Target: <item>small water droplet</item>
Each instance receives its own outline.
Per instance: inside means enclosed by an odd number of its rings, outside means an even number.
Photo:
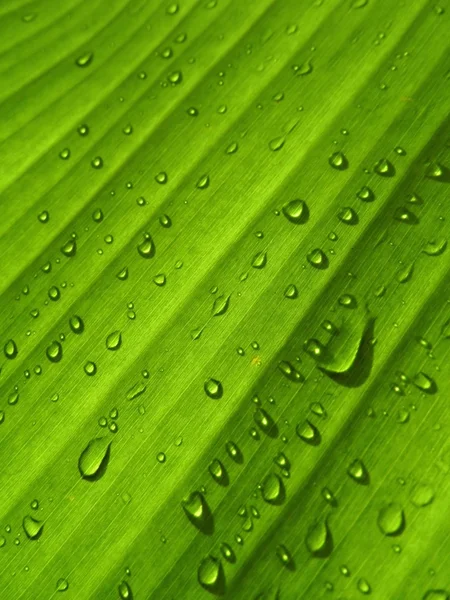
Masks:
[[[367,595],[371,593],[371,587],[367,580],[364,578],[360,578],[357,583],[357,589],[363,594]]]
[[[307,259],[309,264],[313,267],[317,269],[323,270],[329,267],[329,260],[324,251],[319,248],[315,248],[307,254]]]
[[[214,522],[212,513],[206,500],[204,494],[198,491],[194,491],[185,499],[180,503],[186,516],[193,525],[202,532],[209,535],[214,531]]]
[[[267,263],[267,253],[265,252],[258,252],[254,257],[252,261],[251,266],[256,269],[261,269],[265,267]]]
[[[333,542],[332,535],[326,520],[318,520],[310,526],[305,538],[305,544],[307,549],[313,557],[323,558],[328,557],[331,553],[333,549]]]
[[[228,485],[229,479],[228,474],[224,465],[219,459],[215,458],[208,466],[208,470],[215,482],[219,484],[224,486]]]
[[[204,386],[204,390],[207,395],[208,396],[213,399],[220,399],[223,395],[223,388],[222,383],[218,380],[212,378],[205,381]]]
[[[168,176],[166,172],[162,171],[163,172],[159,172],[155,177],[155,181],[160,184],[163,185],[167,183],[168,181]]]
[[[243,463],[243,455],[236,443],[230,440],[226,442],[225,447],[227,453],[230,458],[235,462],[239,464]]]
[[[304,76],[308,75],[308,74],[312,73],[313,69],[313,66],[310,60],[309,60],[299,65],[295,64],[292,68],[294,72],[295,75]]]
[[[59,578],[56,584],[56,591],[61,592],[66,592],[69,587],[69,582],[64,578]]]
[[[281,361],[278,366],[279,369],[284,376],[291,381],[296,383],[300,383],[304,382],[304,378],[302,374],[288,361]]]
[[[74,315],[74,316],[70,318],[69,323],[71,329],[74,334],[79,334],[83,333],[84,329],[84,323],[80,316]]]
[[[358,224],[359,220],[358,216],[355,210],[350,207],[344,207],[339,211],[338,216],[339,220],[343,223],[349,225],[354,225]]]
[[[394,502],[388,504],[381,508],[378,514],[377,523],[380,530],[385,536],[396,536],[402,533],[405,527],[405,516],[402,508],[400,504]]]
[[[356,482],[360,484],[366,485],[370,482],[370,477],[368,472],[363,462],[359,459],[355,459],[349,466],[347,470],[347,474]]]
[[[299,296],[297,287],[293,284],[289,284],[285,290],[284,293],[284,297],[288,299],[295,299]]]
[[[286,138],[285,136],[280,136],[273,139],[269,142],[269,149],[273,151],[278,151],[283,148],[285,144]]]
[[[86,67],[90,65],[92,63],[94,55],[93,52],[86,52],[77,58],[75,62],[77,66],[82,67]]]
[[[102,157],[98,156],[95,156],[91,161],[91,166],[95,169],[101,169],[103,166],[103,161]]]
[[[97,371],[97,367],[95,363],[92,361],[87,361],[84,366],[84,370],[87,376],[93,376],[95,375]]]
[[[399,222],[410,225],[418,224],[419,221],[412,211],[405,207],[398,207],[394,212],[394,219]]]
[[[357,197],[364,202],[371,202],[375,200],[375,195],[373,191],[368,187],[367,186],[363,186],[357,193]]]
[[[419,483],[412,490],[410,498],[413,505],[419,508],[427,506],[433,502],[435,496],[433,488],[429,484]]]

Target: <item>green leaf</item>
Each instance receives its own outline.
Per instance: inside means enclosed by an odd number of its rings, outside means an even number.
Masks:
[[[450,546],[448,531],[450,496],[449,224],[448,185],[450,181],[448,31],[449,1],[333,0],[223,0],[51,2],[6,0],[0,7],[0,152],[0,334],[0,459],[0,564],[2,599],[176,599],[285,600],[371,597],[381,600],[449,600]]]

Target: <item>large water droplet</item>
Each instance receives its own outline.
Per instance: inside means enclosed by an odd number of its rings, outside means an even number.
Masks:
[[[329,260],[324,251],[319,248],[311,250],[307,255],[307,259],[310,265],[317,269],[323,270],[329,267]]]
[[[74,315],[74,316],[70,318],[69,324],[71,329],[73,333],[77,334],[81,334],[84,330],[84,323],[81,317]]]
[[[11,360],[15,358],[18,354],[18,350],[17,345],[13,339],[9,339],[6,343],[4,347],[4,353],[6,358]]]
[[[284,484],[281,478],[277,473],[271,473],[266,476],[261,485],[261,490],[263,499],[268,503],[275,505],[279,505],[283,503],[285,498],[285,489]]]
[[[302,423],[298,424],[296,428],[296,433],[299,438],[310,445],[315,446],[319,445],[321,441],[321,435],[319,431],[316,426],[307,419],[305,419]]]
[[[400,504],[393,502],[395,503],[390,503],[381,508],[378,514],[377,523],[380,530],[385,536],[395,536],[399,535],[404,531],[405,525],[405,516],[402,508]]]
[[[305,540],[305,544],[309,552],[315,557],[324,558],[329,556],[333,549],[333,542],[332,535],[326,520],[321,520],[315,522],[308,530]]]
[[[152,258],[155,254],[155,246],[152,238],[149,233],[144,234],[144,239],[137,247],[139,253],[142,257],[147,259]]]
[[[414,377],[412,381],[415,386],[422,391],[428,394],[434,394],[437,390],[437,386],[434,380],[430,376],[423,372],[418,372]]]
[[[225,576],[221,560],[209,555],[201,561],[198,570],[198,582],[203,588],[214,595],[223,595],[225,591]]]
[[[222,383],[218,380],[212,378],[205,381],[204,386],[205,393],[212,399],[220,399],[223,395],[223,388]]]
[[[212,313],[213,316],[219,316],[224,314],[228,310],[231,296],[220,295],[216,298],[213,304]]]
[[[262,432],[271,437],[277,437],[278,433],[278,429],[275,422],[269,414],[262,408],[257,408],[253,415],[255,423],[259,427]]]
[[[107,349],[114,351],[119,349],[121,347],[122,343],[122,335],[120,331],[116,330],[109,334],[106,339],[106,345]]]
[[[203,533],[210,535],[214,532],[214,522],[212,513],[206,500],[203,494],[198,491],[194,491],[184,500],[180,503],[184,512],[191,523],[199,530]]]
[[[63,356],[63,351],[62,346],[59,341],[54,341],[47,347],[46,352],[47,357],[50,361],[55,363],[60,361],[61,360]]]
[[[283,206],[282,211],[283,215],[292,223],[297,224],[302,224],[308,221],[309,215],[309,210],[305,200],[296,199],[291,201]]]
[[[119,584],[118,588],[119,596],[121,600],[133,600],[133,596],[132,591],[130,586],[127,581],[123,581]]]
[[[68,257],[72,257],[76,254],[77,248],[76,239],[72,239],[67,242],[61,247],[61,251],[64,255]]]
[[[106,438],[96,438],[91,440],[81,454],[78,461],[78,466],[81,477],[89,481],[95,481],[101,478],[106,471],[109,462],[111,442],[108,442]]]
[[[340,170],[345,170],[349,167],[349,163],[347,158],[341,151],[337,151],[332,154],[328,159],[329,165],[335,169]]]
[[[425,172],[425,176],[430,179],[437,181],[448,182],[449,178],[449,170],[438,162],[434,161],[427,165]]]
[[[22,524],[25,533],[29,539],[34,540],[38,539],[41,535],[43,531],[44,523],[41,521],[34,518],[28,515],[23,518]]]

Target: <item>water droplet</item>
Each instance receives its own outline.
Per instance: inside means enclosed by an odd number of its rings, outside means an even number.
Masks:
[[[265,267],[267,263],[267,253],[265,252],[258,252],[254,257],[252,261],[251,266],[256,269],[261,269]]]
[[[227,147],[225,151],[227,155],[228,154],[234,154],[238,149],[238,144],[235,142],[231,142]]]
[[[325,501],[332,506],[335,507],[338,505],[337,500],[334,494],[329,488],[325,487],[324,489],[323,487],[321,494]]]
[[[279,369],[284,376],[291,381],[296,383],[300,383],[304,382],[304,378],[302,374],[288,361],[281,361],[278,366]]]
[[[292,223],[297,224],[302,224],[306,223],[309,218],[309,210],[307,205],[305,201],[300,199],[295,199],[284,205],[282,209],[282,212],[286,219]]]
[[[321,443],[321,435],[319,431],[315,425],[311,423],[307,418],[302,423],[298,424],[296,428],[296,433],[299,438],[310,445],[316,446]]]
[[[67,147],[60,151],[59,156],[62,160],[67,160],[69,159],[71,154],[70,149]]]
[[[60,292],[60,291],[56,286],[52,286],[48,291],[48,295],[49,299],[55,302],[59,300],[61,295]]]
[[[15,358],[17,358],[16,357],[18,353],[18,349],[17,345],[13,339],[9,339],[4,346],[4,353],[6,358],[11,360]]]
[[[142,395],[146,390],[147,389],[145,384],[141,382],[138,382],[128,390],[126,396],[127,400],[131,401],[138,397]]]
[[[163,226],[165,228],[170,228],[172,225],[172,221],[170,217],[168,215],[164,214],[159,217],[159,221],[162,227]]]
[[[243,463],[243,455],[236,443],[230,440],[226,442],[225,447],[227,453],[230,458],[235,462],[239,464]]]
[[[102,222],[104,217],[103,212],[100,208],[97,208],[92,214],[92,218],[94,222],[98,223]]]
[[[434,380],[430,376],[423,372],[418,372],[414,377],[412,381],[415,386],[422,391],[429,394],[434,394],[437,390],[437,386]]]
[[[231,296],[219,295],[215,300],[213,304],[212,313],[213,316],[217,316],[222,315],[227,312],[229,307],[230,301]]]
[[[233,550],[230,545],[224,542],[220,544],[220,551],[225,560],[226,560],[231,563],[235,563],[236,561],[236,556]]]
[[[153,279],[153,281],[157,286],[162,287],[166,284],[166,277],[163,273],[156,275]]]
[[[148,259],[148,258],[152,258],[155,254],[155,249],[156,251],[155,245],[152,238],[147,232],[144,236],[144,240],[136,247],[141,257]]]
[[[277,505],[282,504],[285,498],[285,489],[284,484],[281,478],[277,473],[271,473],[266,476],[261,484],[261,489],[262,497],[264,501],[270,504]]]
[[[35,540],[39,538],[43,532],[44,524],[43,522],[32,517],[28,515],[23,518],[22,526],[27,537],[31,540]]]
[[[417,217],[410,210],[405,207],[398,207],[394,212],[394,219],[402,223],[410,225],[416,225],[419,221]]]
[[[86,67],[88,66],[92,63],[94,55],[93,52],[86,52],[86,53],[78,57],[75,62],[77,66],[82,67]]]
[[[254,420],[256,424],[262,432],[271,437],[276,437],[278,434],[278,429],[274,421],[270,415],[262,408],[257,408],[253,415]]]
[[[309,529],[305,538],[305,544],[308,551],[310,552],[312,556],[322,558],[328,557],[331,553],[333,549],[333,542],[332,535],[326,520],[321,520],[315,522]]]
[[[229,481],[228,474],[224,465],[219,459],[215,458],[208,466],[208,470],[215,482],[219,484],[224,486],[228,485]]]
[[[191,523],[202,532],[209,535],[214,531],[214,522],[212,513],[206,500],[203,494],[198,491],[194,491],[185,499],[181,503],[184,512]]]
[[[280,136],[273,139],[269,142],[269,149],[273,151],[278,151],[283,148],[284,144],[285,144],[286,138],[285,136]]]
[[[338,301],[340,306],[347,308],[354,309],[358,306],[357,300],[356,299],[353,295],[349,294],[344,294],[340,296]]]
[[[179,10],[179,6],[178,3],[171,3],[166,9],[166,13],[171,16],[175,15]]]
[[[418,508],[427,506],[433,502],[435,496],[433,488],[427,484],[422,483],[416,484],[411,493],[411,500],[412,504]]]
[[[223,395],[223,387],[221,382],[212,378],[204,382],[204,390],[207,395],[208,396],[213,399],[220,399]]]
[[[375,195],[373,191],[368,187],[367,186],[363,186],[357,193],[357,197],[364,202],[371,202],[375,200]]]
[[[91,166],[95,169],[101,169],[103,166],[103,161],[102,157],[98,156],[95,156],[91,161]]]
[[[66,592],[69,587],[69,582],[64,578],[59,578],[56,584],[56,591],[61,592]]]
[[[101,478],[104,474],[109,463],[111,442],[108,442],[107,438],[102,437],[91,440],[81,454],[78,461],[78,467],[82,478],[91,481],[95,481]]]
[[[71,329],[74,334],[79,334],[83,333],[84,329],[84,323],[80,316],[74,315],[74,316],[70,318],[69,323]]]
[[[347,470],[347,474],[357,483],[364,485],[368,485],[370,481],[370,476],[363,462],[359,459],[355,459],[349,466]]]
[[[357,589],[363,594],[367,595],[371,593],[371,587],[367,580],[363,578],[360,578],[357,583]]]
[[[210,184],[210,180],[209,175],[205,174],[197,181],[196,187],[199,189],[204,189],[208,188]]]
[[[385,536],[396,536],[402,533],[405,527],[405,518],[403,510],[400,504],[393,502],[395,503],[390,503],[381,508],[378,514],[377,523],[380,530]]]
[[[38,220],[42,223],[47,223],[49,220],[49,212],[45,210],[38,215]]]
[[[298,296],[298,291],[297,287],[293,284],[289,284],[285,290],[284,293],[284,297],[288,299],[296,299]]]
[[[181,84],[183,80],[183,75],[181,71],[177,70],[170,73],[167,77],[167,81],[173,86],[175,86]]]
[[[222,564],[220,560],[210,555],[202,560],[198,568],[198,581],[203,588],[215,595],[223,595],[225,588],[225,576]]]
[[[277,545],[276,554],[282,565],[291,570],[295,569],[294,568],[294,562],[293,558],[291,554],[285,545],[281,544]]]
[[[307,254],[307,259],[310,265],[318,269],[322,270],[328,268],[329,264],[329,261],[325,253],[320,248],[316,248],[311,251]]]
[[[337,151],[332,154],[328,159],[329,165],[335,169],[340,170],[345,170],[349,167],[349,163],[346,157],[341,151]]]
[[[339,211],[338,216],[339,220],[343,223],[349,225],[354,225],[358,224],[359,220],[358,216],[355,210],[350,207],[344,207]]]
[[[132,591],[130,586],[126,581],[122,581],[119,585],[118,588],[119,596],[121,600],[133,600],[133,596]]]
[[[440,181],[446,181],[446,168],[437,162],[431,162],[426,168],[425,172],[425,176],[430,179]]]
[[[122,344],[122,335],[120,331],[116,330],[109,334],[106,339],[106,345],[107,349],[114,351],[120,348]]]
[[[443,239],[438,240],[429,241],[421,251],[429,256],[438,256],[442,254],[446,250],[447,246],[447,240]]]
[[[424,594],[423,599],[424,600],[449,600],[450,596],[445,590],[441,589],[432,589],[434,590],[429,590]]]
[[[313,67],[312,62],[308,60],[300,65],[295,65],[294,64],[292,68],[295,74],[301,76],[305,76],[313,72]]]
[[[166,461],[166,454],[163,452],[159,452],[156,457],[158,462],[161,463],[165,463]]]
[[[129,273],[128,269],[129,268],[125,267],[119,271],[116,275],[116,276],[119,280],[124,281],[128,279]]]
[[[359,9],[364,7],[368,5],[369,0],[352,0],[351,7],[353,9]]]
[[[58,362],[62,359],[63,355],[63,351],[62,346],[58,341],[54,341],[47,347],[46,352],[47,357],[51,362],[55,363]]]
[[[92,361],[87,361],[84,366],[84,370],[87,376],[93,376],[95,375],[97,371],[97,367],[95,363]]]
[[[374,172],[380,176],[385,177],[391,177],[395,176],[396,171],[394,166],[388,159],[382,158],[375,164],[374,168]]]
[[[168,176],[166,172],[162,171],[163,172],[159,172],[155,177],[155,181],[160,184],[163,185],[167,183],[168,181]]]

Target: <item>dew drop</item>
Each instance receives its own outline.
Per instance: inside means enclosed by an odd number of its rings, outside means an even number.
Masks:
[[[346,157],[341,151],[337,151],[330,156],[328,160],[330,166],[335,169],[340,170],[345,170],[349,167],[349,163]]]
[[[216,483],[223,486],[228,485],[229,479],[226,469],[223,463],[218,459],[216,458],[209,464],[208,469],[209,473]]]
[[[86,52],[86,53],[78,57],[75,62],[76,65],[83,68],[88,66],[92,63],[94,55],[93,52]]]
[[[133,596],[132,591],[130,586],[126,581],[122,581],[118,586],[118,590],[119,596],[121,600],[133,600]]]
[[[329,267],[329,261],[325,253],[320,248],[316,248],[311,251],[307,254],[307,259],[309,264],[316,269],[323,270]]]
[[[101,169],[103,166],[103,161],[102,157],[98,156],[95,156],[91,161],[91,166],[95,169]]]
[[[355,459],[349,466],[347,470],[347,474],[357,483],[365,485],[368,485],[370,478],[369,474],[363,462],[359,459]]]
[[[374,168],[374,172],[378,175],[384,177],[391,177],[395,176],[396,171],[394,165],[390,161],[385,158],[381,158],[375,165]]]
[[[285,136],[280,136],[273,139],[269,142],[269,149],[272,151],[278,151],[283,148],[285,144],[286,138]]]
[[[302,374],[288,361],[281,361],[278,366],[278,368],[285,377],[291,381],[296,383],[300,383],[304,382],[304,378]]]
[[[296,299],[299,295],[297,287],[293,284],[289,284],[285,290],[284,293],[284,297],[288,299]]]
[[[18,350],[16,342],[12,339],[9,339],[4,346],[4,353],[6,358],[10,360],[15,359],[18,353]]]
[[[48,360],[54,363],[58,362],[62,359],[63,355],[63,351],[62,346],[58,341],[54,341],[46,348],[46,353]]]
[[[198,582],[207,591],[215,595],[223,595],[225,588],[225,576],[222,564],[220,560],[210,555],[202,560],[198,568]]]
[[[84,329],[84,323],[82,319],[77,315],[75,315],[70,318],[69,323],[71,329],[74,334],[79,334],[83,333]]]
[[[69,584],[66,578],[61,578],[57,580],[56,587],[56,591],[61,592],[65,592],[69,588]]]
[[[375,200],[375,195],[373,191],[368,187],[364,186],[357,192],[357,196],[361,201],[366,202],[371,202]]]
[[[333,549],[333,541],[331,533],[326,520],[321,520],[315,522],[309,529],[305,538],[305,546],[312,556],[322,558],[328,557],[331,553]]]
[[[214,526],[213,515],[203,494],[198,491],[194,491],[185,499],[180,503],[186,516],[193,525],[202,532],[209,535],[213,532]]]
[[[64,255],[68,257],[72,257],[76,254],[77,248],[76,240],[75,239],[71,239],[65,244],[61,247],[61,251]]]
[[[168,176],[166,172],[162,171],[163,172],[159,172],[155,177],[155,181],[160,184],[163,185],[167,183],[168,181]]]
[[[222,383],[218,380],[212,378],[205,381],[204,386],[204,390],[207,396],[213,399],[220,399],[223,395],[223,388]]]
[[[114,351],[119,349],[121,347],[122,343],[122,335],[120,331],[116,330],[109,334],[106,339],[106,345],[107,349]]]
[[[89,481],[95,481],[101,478],[106,471],[109,462],[111,442],[107,442],[107,438],[102,437],[91,440],[81,454],[78,461],[78,467],[81,477]]]
[[[155,245],[152,238],[147,232],[144,236],[144,240],[137,246],[137,250],[141,257],[148,259],[148,258],[152,258],[155,254]]]
[[[310,445],[316,446],[320,444],[321,440],[321,435],[319,431],[316,426],[307,419],[305,419],[302,423],[298,424],[296,428],[296,433],[299,438],[303,441]]]
[[[300,199],[295,199],[284,205],[282,209],[282,212],[286,219],[292,223],[297,224],[302,224],[306,223],[309,217],[309,210],[307,205],[305,201]]]
[[[395,503],[390,503],[381,508],[378,514],[377,523],[380,530],[385,536],[396,536],[402,533],[405,527],[405,516],[402,508],[400,504],[393,502]]]
[[[349,225],[354,225],[358,224],[359,220],[358,216],[355,210],[350,207],[344,207],[339,211],[338,216],[339,220],[343,223]]]
[[[265,267],[267,263],[267,253],[265,252],[258,252],[254,257],[251,263],[251,266],[256,269],[261,269]]]
[[[24,531],[26,535],[30,540],[34,540],[38,539],[41,535],[43,531],[44,523],[34,518],[29,515],[24,517],[22,524]]]
[[[84,366],[84,370],[87,376],[93,376],[95,375],[97,371],[97,367],[95,363],[92,361],[87,361]]]
[[[225,314],[229,308],[231,296],[219,295],[215,300],[213,304],[212,313],[213,316],[219,316]]]
[[[284,484],[281,478],[278,474],[274,473],[269,473],[264,479],[261,485],[261,489],[262,497],[264,501],[270,504],[276,505],[280,504],[284,501],[285,495],[285,491]]]

